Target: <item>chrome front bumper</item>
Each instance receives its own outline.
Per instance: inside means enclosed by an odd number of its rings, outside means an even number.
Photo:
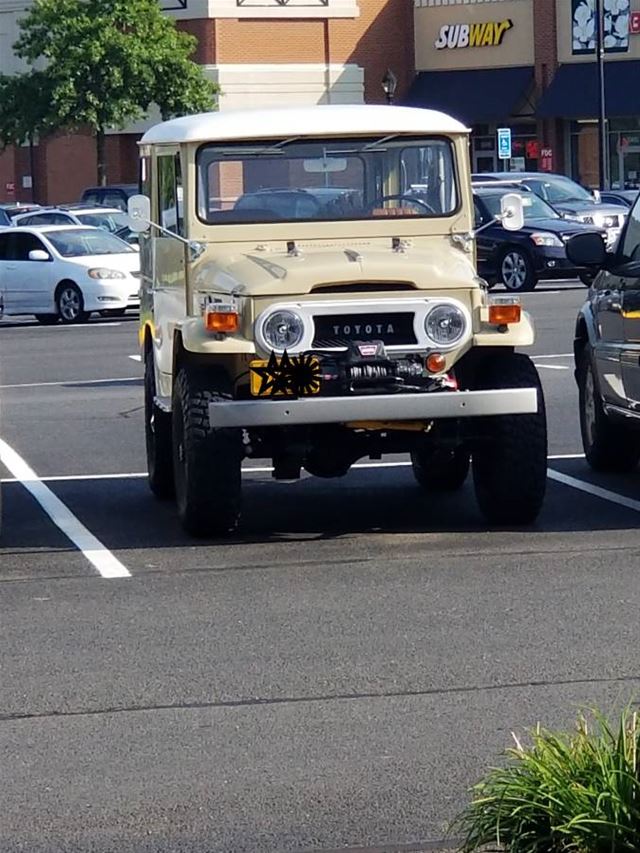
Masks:
[[[236,427],[255,427],[305,425],[369,421],[429,420],[436,419],[536,413],[538,404],[536,387],[525,388],[473,391],[459,391],[349,397],[310,397],[298,399],[268,399],[262,398],[243,401],[222,401],[209,403],[209,419],[212,428]]]

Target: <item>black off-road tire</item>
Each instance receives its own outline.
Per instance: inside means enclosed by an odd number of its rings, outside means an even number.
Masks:
[[[535,367],[527,356],[510,352],[492,357],[481,369],[481,382],[478,389],[500,389],[534,387],[538,390],[538,408],[537,413],[493,416],[480,419],[481,439],[474,448],[472,454],[472,470],[476,497],[481,511],[490,524],[505,525],[531,524],[539,514],[545,495],[547,475],[547,436],[545,406],[541,384]]]
[[[460,489],[463,485],[468,475],[470,464],[470,458],[468,450],[461,448],[430,448],[422,450],[416,450],[411,453],[412,466],[415,479],[426,492],[451,492]]]
[[[175,495],[174,479],[172,437],[172,417],[170,413],[162,411],[154,401],[156,393],[153,353],[150,349],[145,354],[144,386],[145,435],[148,477],[149,486],[153,494],[160,500],[171,500]]]
[[[59,320],[59,316],[56,314],[36,314],[35,317],[38,322],[42,325],[48,326],[57,324]]]
[[[591,272],[583,272],[579,273],[578,277],[581,282],[584,286],[588,288],[592,285],[596,275],[596,273]]]
[[[185,530],[195,537],[208,537],[230,533],[237,527],[241,510],[241,466],[243,455],[241,429],[213,429],[209,424],[208,404],[221,397],[231,397],[231,383],[222,372],[201,372],[182,367],[176,377],[173,396],[172,431],[175,491],[179,517]]]
[[[595,471],[610,472],[629,472],[637,467],[640,456],[640,434],[610,420],[607,416],[604,409],[590,347],[586,346],[578,361],[576,378],[579,392],[579,409],[582,440],[587,462]]]

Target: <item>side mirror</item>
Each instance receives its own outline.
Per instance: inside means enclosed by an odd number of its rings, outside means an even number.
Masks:
[[[41,262],[45,262],[50,260],[50,256],[46,251],[37,249],[35,250],[31,250],[28,255],[28,259],[31,261]]]
[[[508,231],[517,231],[523,228],[524,222],[524,206],[522,196],[516,193],[508,193],[501,197],[501,216],[502,226]]]
[[[595,232],[588,232],[586,233],[573,235],[566,243],[566,253],[569,260],[577,267],[598,268],[602,268],[606,265],[607,259],[607,254],[605,242],[602,236]]]
[[[150,199],[144,195],[134,195],[129,198],[128,202],[127,211],[130,221],[130,226],[133,231],[140,233],[148,231],[150,227],[151,211],[151,206]]]

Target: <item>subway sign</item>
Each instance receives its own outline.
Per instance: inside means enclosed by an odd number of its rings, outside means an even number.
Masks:
[[[513,27],[513,23],[509,18],[502,21],[468,24],[443,25],[440,29],[438,38],[435,43],[436,49],[452,49],[474,47],[498,46],[502,43],[505,33]]]

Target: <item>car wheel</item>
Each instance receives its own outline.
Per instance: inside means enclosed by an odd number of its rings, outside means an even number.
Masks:
[[[544,499],[547,475],[547,435],[544,396],[536,368],[527,356],[510,352],[494,357],[482,367],[481,390],[536,387],[538,395],[538,407],[536,413],[492,416],[480,419],[480,432],[472,453],[472,469],[475,493],[481,511],[490,524],[525,524],[533,522],[539,513]]]
[[[53,325],[58,323],[59,317],[57,314],[36,314],[35,317],[38,322],[43,325]]]
[[[169,500],[175,495],[173,464],[172,439],[172,418],[170,413],[162,411],[155,402],[156,388],[153,352],[148,350],[145,357],[144,384],[145,437],[149,488],[159,500]]]
[[[223,374],[205,374],[183,367],[176,377],[173,396],[172,433],[174,476],[178,513],[184,529],[193,536],[205,537],[229,533],[237,527],[241,506],[241,464],[243,456],[241,429],[212,429],[209,423],[208,404],[221,397],[231,397],[231,384]]]
[[[56,304],[59,317],[64,324],[72,324],[85,322],[91,314],[84,310],[84,300],[81,292],[76,284],[69,282],[59,286],[56,295]]]
[[[587,346],[583,351],[577,365],[577,378],[579,394],[579,409],[582,440],[587,462],[595,471],[626,472],[635,469],[640,458],[640,435],[609,419],[604,409],[598,383],[591,349]]]
[[[124,317],[126,312],[126,308],[120,308],[116,309],[104,309],[99,312],[100,316],[107,318]]]
[[[528,255],[524,252],[516,248],[512,247],[505,251],[501,258],[500,265],[500,280],[506,289],[513,292],[522,292],[534,290],[537,282],[533,265]]]
[[[432,492],[448,492],[455,491],[462,487],[467,477],[470,465],[470,459],[468,451],[462,448],[430,448],[413,451],[411,455],[412,467],[415,478],[425,491]]]

